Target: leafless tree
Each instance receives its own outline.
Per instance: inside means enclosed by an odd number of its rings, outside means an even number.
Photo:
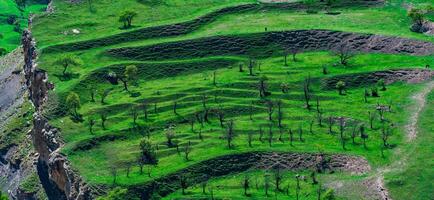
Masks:
[[[271,100],[266,102],[267,106],[268,117],[269,121],[272,121],[272,115],[274,111],[274,104]]]
[[[142,103],[142,107],[144,114],[145,120],[149,119],[148,118],[148,105],[147,101],[143,101]]]
[[[283,113],[282,110],[282,101],[280,100],[278,100],[276,104],[277,104],[278,110],[278,127],[281,128],[282,128]]]
[[[185,160],[188,161],[189,161],[189,155],[191,152],[191,141],[188,141],[188,142],[185,147],[184,150],[185,156]]]
[[[334,51],[334,54],[339,57],[341,65],[347,66],[348,65],[348,61],[355,56],[355,52],[353,51],[352,50],[349,45],[348,45],[341,43],[342,44],[338,44]]]
[[[310,102],[311,97],[310,84],[311,80],[310,79],[310,75],[304,80],[303,87],[305,103],[305,106],[309,111],[311,107]]]
[[[234,121],[232,120],[230,120],[228,124],[227,122],[227,129],[226,134],[227,144],[229,149],[232,148],[232,142],[235,136],[234,127]]]

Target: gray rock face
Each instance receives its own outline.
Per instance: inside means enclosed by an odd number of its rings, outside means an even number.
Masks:
[[[80,200],[93,199],[89,189],[80,177],[71,169],[66,157],[62,155],[58,152],[62,145],[59,139],[59,131],[55,128],[51,126],[42,114],[43,104],[47,101],[48,91],[54,87],[47,79],[47,75],[44,71],[37,69],[35,62],[37,55],[35,45],[30,31],[26,30],[23,34],[22,39],[24,58],[24,71],[30,100],[35,108],[35,112],[33,116],[33,127],[31,134],[34,148],[37,153],[37,169],[39,177],[47,195],[50,200]]]

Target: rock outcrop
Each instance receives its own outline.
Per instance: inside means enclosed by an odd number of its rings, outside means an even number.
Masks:
[[[24,72],[26,80],[26,84],[28,88],[29,98],[35,109],[33,117],[33,128],[30,133],[33,143],[34,148],[37,154],[37,172],[41,182],[49,199],[58,200],[81,200],[92,199],[90,190],[79,175],[72,170],[66,157],[59,152],[62,145],[59,135],[59,130],[49,124],[47,119],[43,115],[43,104],[47,101],[48,91],[55,87],[47,80],[47,74],[45,71],[38,69],[35,61],[37,58],[35,43],[29,30],[23,32],[22,40],[24,56]]]

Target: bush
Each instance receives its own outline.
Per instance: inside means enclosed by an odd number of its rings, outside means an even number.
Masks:
[[[118,187],[110,191],[107,195],[103,197],[100,197],[96,200],[124,200],[126,195],[127,195],[127,189],[123,189]]]
[[[8,15],[7,22],[9,25],[13,25],[18,22],[18,16],[16,15],[10,15],[9,17]]]

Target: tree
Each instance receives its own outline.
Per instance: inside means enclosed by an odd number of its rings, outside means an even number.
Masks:
[[[244,195],[247,196],[248,196],[248,193],[247,192],[250,186],[250,179],[248,175],[245,175],[243,181],[242,185],[244,189]]]
[[[265,195],[268,196],[268,192],[271,184],[270,183],[270,176],[267,172],[264,177],[264,185]]]
[[[175,126],[173,125],[168,125],[170,126],[166,129],[165,130],[165,134],[167,142],[167,146],[169,147],[173,147],[174,146],[173,139],[175,136]]]
[[[140,174],[143,174],[143,166],[146,165],[156,165],[158,162],[157,155],[155,149],[155,148],[152,143],[151,140],[147,139],[142,139],[139,144],[140,152],[138,158],[138,164],[140,168]]]
[[[263,98],[267,96],[268,96],[268,91],[267,93],[268,87],[266,81],[269,79],[264,75],[265,76],[261,76],[259,82],[258,86],[260,97]]]
[[[184,149],[185,157],[186,161],[189,161],[189,155],[191,152],[191,141],[188,141],[188,142],[185,147]]]
[[[280,187],[281,182],[283,178],[283,173],[282,175],[281,171],[279,167],[278,168],[274,170],[274,171],[275,187],[276,191],[280,191],[281,190]]]
[[[344,129],[345,131],[345,119],[342,117],[339,118],[339,123],[340,137],[343,149],[345,150],[346,149],[345,146]]]
[[[137,16],[138,15],[135,11],[127,10],[128,11],[124,11],[119,17],[119,22],[123,23],[123,28],[126,29],[130,28],[132,26],[132,22],[133,18]]]
[[[220,123],[220,125],[223,129],[224,125],[224,120],[225,114],[222,108],[221,109],[221,105],[220,107],[217,111],[218,118]]]
[[[136,120],[137,122],[138,114],[137,109],[133,106],[131,109],[131,114],[133,121],[134,126],[136,126],[137,125]]]
[[[343,91],[344,91],[346,86],[345,82],[341,81],[338,81],[336,84],[336,89],[338,89],[339,93],[339,95],[343,95]]]
[[[106,104],[105,100],[107,96],[108,96],[111,91],[111,89],[108,89],[104,90],[101,94],[101,104]]]
[[[101,125],[104,131],[105,129],[106,131],[105,121],[106,123],[107,117],[107,113],[104,112],[100,114],[101,121]]]
[[[289,129],[289,135],[290,145],[293,146],[293,142],[294,138],[293,137],[293,133],[292,129]]]
[[[138,70],[136,66],[134,65],[127,65],[125,69],[124,76],[126,80],[131,82],[134,86],[135,85],[137,84],[138,74]]]
[[[272,125],[274,124],[270,123],[269,124],[269,135],[268,140],[270,148],[272,146],[273,136]]]
[[[303,85],[303,87],[305,103],[305,107],[309,110],[310,110],[311,106],[309,102],[310,102],[311,97],[310,84],[311,80],[310,79],[310,75],[304,80]]]
[[[294,63],[295,62],[297,61],[296,58],[297,53],[298,55],[299,49],[295,48],[291,48],[292,59]]]
[[[283,94],[284,93],[288,93],[289,87],[290,86],[286,83],[281,83],[280,87]]]
[[[363,124],[362,124],[359,129],[360,134],[360,138],[361,137],[363,141],[363,145],[365,149],[367,148],[366,143],[366,141],[368,138],[369,137],[368,134],[365,133],[365,129]]]
[[[146,121],[148,118],[148,104],[146,100],[142,102],[142,108],[144,113],[144,117]]]
[[[98,197],[97,200],[124,200],[126,195],[127,195],[128,190],[127,189],[123,189],[119,187],[117,187],[115,188],[109,192],[106,196],[102,197]],[[1,198],[0,200],[2,200]]]
[[[271,100],[266,102],[267,106],[267,110],[268,116],[269,121],[272,121],[272,115],[274,111],[274,105],[272,101]]]
[[[231,144],[235,136],[234,127],[234,121],[232,120],[231,119],[227,125],[226,137],[227,141],[228,148],[230,149],[232,146]]]
[[[116,183],[117,175],[117,167],[116,166],[112,166],[110,170],[110,172],[113,178],[113,185],[117,184]]]
[[[253,133],[253,131],[249,131],[248,134],[248,146],[251,147],[252,147]]]
[[[334,54],[339,57],[340,63],[345,66],[347,66],[350,59],[355,56],[355,54],[351,49],[350,47],[344,44],[341,44],[334,50]]]
[[[283,113],[282,110],[282,101],[280,100],[278,100],[276,104],[277,104],[278,110],[278,127],[281,128],[282,128]]]
[[[63,67],[63,71],[62,72],[63,76],[66,76],[66,72],[68,68],[68,67],[73,66],[78,66],[82,64],[82,61],[78,58],[74,56],[69,55],[65,55],[67,56],[64,56],[55,61],[56,66],[57,65],[61,65]]]
[[[186,194],[185,191],[188,187],[188,181],[186,175],[182,174],[179,177],[180,186],[182,191],[183,196],[184,195]]]
[[[421,9],[413,8],[408,12],[407,16],[411,18],[413,24],[419,26],[419,27],[422,26],[425,20],[424,11]]]
[[[70,92],[66,99],[66,104],[67,106],[71,112],[72,116],[76,119],[78,119],[80,116],[77,110],[79,107],[80,109],[80,99],[78,94],[74,92]]]
[[[88,120],[89,128],[90,133],[93,134],[93,126],[94,126],[96,122],[93,116],[89,116]]]
[[[368,102],[367,98],[371,95],[370,94],[366,88],[364,90],[364,102],[367,103]]]
[[[248,70],[249,68],[249,75],[252,76],[254,75],[253,72],[254,67],[255,63],[252,59],[251,57],[249,60]]]

